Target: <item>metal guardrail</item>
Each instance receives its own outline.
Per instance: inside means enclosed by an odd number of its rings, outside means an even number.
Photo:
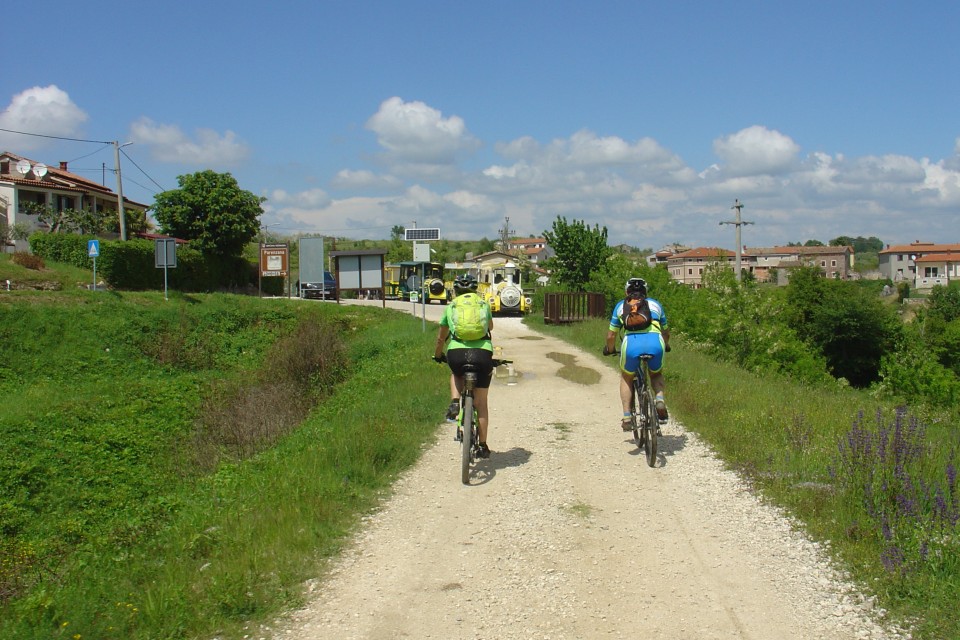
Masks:
[[[606,303],[604,295],[600,293],[582,292],[560,292],[556,293],[546,293],[544,300],[544,323],[553,324],[576,322],[591,318],[605,317],[606,313]]]

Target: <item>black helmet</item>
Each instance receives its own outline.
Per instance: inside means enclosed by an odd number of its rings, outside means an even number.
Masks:
[[[463,274],[457,276],[454,280],[454,290],[458,293],[476,292],[478,284],[476,278],[469,274]]]
[[[633,277],[628,280],[625,285],[625,293],[628,294],[633,293],[643,295],[647,295],[647,285],[645,279]]]

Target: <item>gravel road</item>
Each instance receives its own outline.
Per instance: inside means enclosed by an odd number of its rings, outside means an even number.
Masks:
[[[443,639],[542,639],[620,638],[801,640],[910,638],[908,633],[883,623],[886,615],[830,565],[823,549],[803,536],[780,511],[763,504],[697,438],[672,417],[663,430],[658,465],[652,469],[620,426],[616,372],[598,356],[528,330],[518,319],[496,319],[495,341],[520,375],[515,385],[498,376],[490,393],[492,458],[478,462],[470,486],[460,484],[458,448],[449,425],[443,424],[417,465],[401,478],[392,497],[366,521],[350,546],[323,577],[309,583],[309,604],[251,636],[280,640],[436,638]],[[427,320],[438,318],[442,307],[428,307]]]

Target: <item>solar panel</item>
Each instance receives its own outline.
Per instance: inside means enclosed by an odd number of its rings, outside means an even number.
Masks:
[[[413,228],[411,229],[405,229],[405,240],[438,240],[440,236],[440,232],[439,228]]]

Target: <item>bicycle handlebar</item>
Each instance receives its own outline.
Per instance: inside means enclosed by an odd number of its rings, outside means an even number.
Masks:
[[[494,368],[505,365],[513,363],[513,360],[503,359],[493,359],[492,362]],[[445,354],[438,357],[434,356],[431,357],[436,363],[441,364],[448,362]]]

